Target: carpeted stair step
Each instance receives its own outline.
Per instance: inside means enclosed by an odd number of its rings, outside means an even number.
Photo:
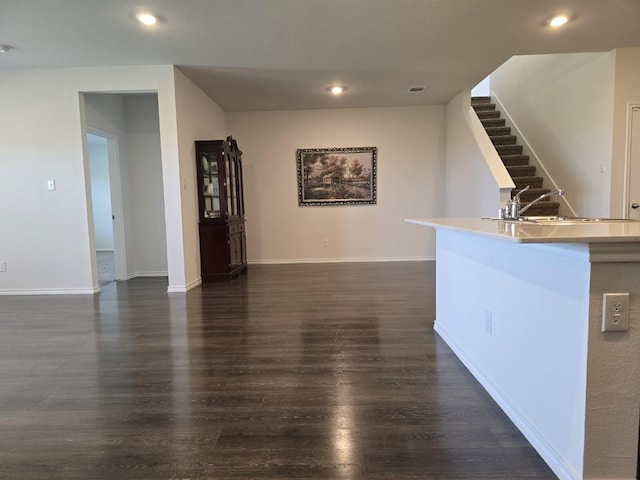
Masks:
[[[554,201],[544,202],[541,201],[525,211],[523,215],[526,217],[529,216],[557,216],[560,204]],[[523,208],[524,206],[527,204],[523,204]]]
[[[472,97],[471,98],[471,103],[472,105],[476,104],[487,103],[491,103],[491,97],[489,96],[474,96]]]
[[[493,103],[479,103],[475,104],[472,104],[472,106],[476,112],[485,111],[495,111],[496,107],[497,106]]]
[[[543,177],[534,176],[526,176],[522,177],[511,177],[515,185],[516,189],[522,189],[528,185],[532,188],[542,188]]]
[[[523,150],[523,145],[495,145],[496,150],[498,154],[502,157],[504,155],[511,155],[518,154],[516,155],[522,154]]]
[[[499,135],[495,136],[490,136],[490,139],[494,145],[515,145],[517,141],[517,137],[513,135]]]
[[[485,130],[490,137],[496,136],[509,135],[510,135],[511,131],[511,127],[501,126],[488,126],[490,127],[485,127]]]
[[[501,158],[505,166],[528,165],[529,161],[529,156],[520,154],[514,154],[512,155],[500,155],[500,159]]]
[[[530,202],[542,195],[550,192],[552,190],[545,188],[531,188],[520,195],[520,198],[523,203]],[[512,199],[517,192],[522,189],[513,189],[511,193]],[[544,202],[550,201],[550,196],[545,199],[541,201]]]
[[[495,110],[479,110],[481,111],[476,111],[476,115],[477,115],[479,119],[487,119],[491,118],[496,119],[500,117],[500,112]]]
[[[511,177],[518,177],[535,176],[536,170],[536,166],[532,165],[519,165],[515,166],[510,166],[506,167],[508,172]]]
[[[496,109],[496,104],[491,102],[491,97],[487,96],[471,97],[471,104],[513,181],[516,186],[511,193],[512,198],[519,191],[529,185],[529,189],[520,195],[521,203],[525,206],[542,195],[550,192],[550,190],[542,187],[543,181],[542,177],[535,176],[536,170],[535,165],[529,165],[529,156],[523,154],[523,146],[517,144],[517,137],[511,134],[511,128],[506,126],[506,120],[500,117],[500,111]],[[526,216],[557,216],[560,203],[546,198],[535,204],[525,212]]]
[[[498,117],[499,118],[483,118],[479,117],[483,126],[485,129],[493,127],[502,127],[506,124],[506,120]]]

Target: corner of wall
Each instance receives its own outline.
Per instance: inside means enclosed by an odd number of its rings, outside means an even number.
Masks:
[[[471,106],[471,90],[463,90],[446,105],[446,162],[445,185],[445,215],[449,217],[458,216],[474,217],[495,215],[505,197],[504,190],[513,188],[513,183]]]
[[[200,277],[200,263],[195,163],[195,151],[194,142],[198,140],[222,138],[226,138],[226,112],[201,89],[183,72],[174,65],[175,111],[177,138],[177,164],[171,180],[173,193],[179,197],[174,215],[179,215],[180,222],[181,242],[179,249],[184,267],[182,282],[177,285],[193,285]]]

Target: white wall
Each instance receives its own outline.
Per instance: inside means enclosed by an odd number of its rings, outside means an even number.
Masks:
[[[176,115],[180,164],[180,172],[181,184],[169,186],[182,198],[179,213],[182,219],[181,231],[183,236],[183,262],[185,270],[185,283],[187,289],[201,283],[200,273],[198,219],[196,184],[195,155],[195,140],[226,139],[226,119],[224,111],[206,95],[177,68],[175,74]],[[171,205],[166,208],[178,209],[177,205]]]
[[[114,243],[112,223],[112,216],[109,169],[108,149],[106,139],[97,137],[99,140],[89,141],[88,146],[90,164],[92,201],[95,237],[95,247],[97,251],[112,251],[114,248]]]
[[[477,117],[470,107],[470,91],[463,91],[448,104],[446,110],[446,217],[471,217],[496,216],[500,207],[510,196],[510,190],[515,186]]]
[[[248,260],[253,263],[272,262],[347,261],[434,258],[434,233],[405,224],[402,219],[409,217],[443,216],[444,212],[445,115],[443,106],[424,107],[228,113],[227,118],[228,132],[236,138],[243,155]],[[296,148],[363,147],[374,146],[378,148],[378,164],[377,205],[318,207],[299,207],[297,193]],[[328,247],[323,247],[323,239],[328,240]]]
[[[487,76],[479,83],[472,89],[471,94],[473,96],[490,96],[491,92],[491,77]]]
[[[127,177],[127,191],[124,199],[125,217],[127,221],[126,236],[128,271],[130,277],[139,276],[167,276],[167,254],[165,217],[157,94],[134,94],[124,96],[126,134],[124,138],[128,157],[120,162],[122,176]]]
[[[97,94],[88,93],[84,95],[85,118],[85,122],[88,129],[93,129],[105,133],[117,136],[123,140],[118,142],[119,149],[118,156],[123,159],[128,158],[126,147],[126,126],[125,95],[114,93],[95,93]]]
[[[610,53],[576,54],[517,56],[510,59],[491,75],[491,86],[494,94],[505,107],[509,115],[523,135],[556,185],[566,191],[566,198],[578,216],[610,216],[610,191],[612,164],[613,101],[614,83],[614,55]]]
[[[611,181],[611,208],[612,216],[622,217],[627,207],[623,204],[624,186],[624,169],[626,157],[628,108],[629,104],[640,104],[640,48],[623,48],[614,51],[615,59],[615,92],[613,102],[613,135]]]
[[[174,86],[174,68],[169,66],[149,67],[121,67],[15,70],[1,70],[0,75],[0,103],[3,113],[0,117],[0,204],[13,207],[0,209],[0,260],[7,261],[7,272],[0,273],[0,293],[92,293],[98,287],[91,268],[94,243],[91,212],[86,209],[89,177],[85,156],[86,142],[83,129],[83,101],[79,92],[158,91],[163,180],[164,184],[180,185],[180,177],[177,173],[178,164]],[[179,215],[166,218],[169,257],[178,259],[169,266],[170,286],[184,287],[184,260],[182,252],[182,219]],[[165,202],[180,205],[181,198],[165,190]],[[57,190],[47,191],[47,179],[56,179]]]

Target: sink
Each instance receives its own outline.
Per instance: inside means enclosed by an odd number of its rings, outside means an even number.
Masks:
[[[563,217],[559,216],[555,217],[551,216],[552,217],[524,217],[526,221],[539,224],[558,225],[575,225],[588,224],[609,223],[632,222],[635,220],[612,218],[577,217]]]
[[[494,220],[506,222],[522,223],[526,223],[542,225],[578,225],[591,224],[610,223],[633,222],[637,222],[637,220],[610,218],[580,217],[548,216],[527,216],[517,219],[502,219],[495,217],[485,217],[482,219],[490,220]]]
[[[519,223],[539,223],[535,221],[534,220],[530,220],[526,217],[522,217],[518,219],[509,219],[497,217],[481,217],[482,220],[488,220],[504,222]],[[547,218],[551,218],[549,217],[544,217]]]

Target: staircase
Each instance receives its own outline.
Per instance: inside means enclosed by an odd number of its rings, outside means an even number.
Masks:
[[[517,143],[517,137],[511,134],[511,128],[505,126],[505,119],[500,118],[500,111],[496,110],[496,105],[491,102],[491,97],[472,97],[471,104],[483,125],[497,152],[502,160],[516,187],[512,192],[512,197],[520,190],[529,185],[529,189],[520,196],[523,207],[536,198],[543,194],[550,192],[552,190],[543,187],[543,178],[536,175],[536,167],[529,164],[529,156],[523,154],[523,147]],[[558,216],[559,202],[551,201],[548,198],[537,203],[525,212],[525,216]]]

